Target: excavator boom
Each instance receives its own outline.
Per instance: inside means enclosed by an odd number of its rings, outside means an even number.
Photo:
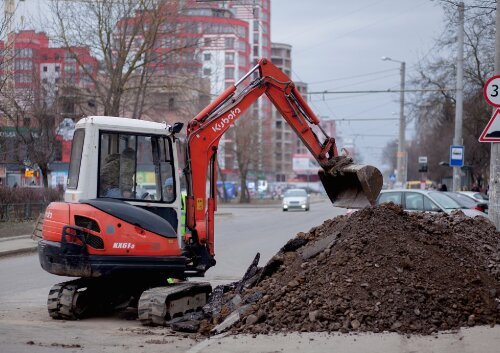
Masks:
[[[216,209],[216,156],[219,142],[224,133],[229,129],[258,98],[265,94],[284,118],[321,166],[319,176],[328,195],[334,206],[350,208],[361,208],[374,203],[382,187],[382,176],[379,170],[373,166],[355,165],[350,157],[339,155],[334,138],[329,136],[322,128],[318,119],[289,77],[267,59],[261,59],[256,66],[236,83],[228,88],[188,123],[187,136],[187,165],[186,174],[188,178],[187,214],[186,223],[196,241],[207,246],[211,256],[213,256],[214,242],[213,216]],[[237,88],[258,71],[259,75],[237,94]],[[206,179],[210,180],[210,188],[207,198]],[[313,127],[317,127],[323,136],[319,138]]]

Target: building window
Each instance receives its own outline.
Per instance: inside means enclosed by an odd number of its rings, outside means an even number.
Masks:
[[[230,67],[226,67],[225,70],[225,79],[234,79],[234,75],[235,71],[234,68]]]
[[[15,49],[15,54],[17,58],[21,58],[19,57],[25,58],[29,58],[33,57],[33,50],[30,48],[17,48],[19,49]]]
[[[205,53],[204,56],[204,60],[206,61],[210,61],[211,59],[211,53]]]
[[[234,48],[235,44],[235,39],[230,37],[226,37],[225,40],[225,46],[226,48],[230,48],[230,49]]]
[[[206,76],[210,76],[211,74],[211,68],[204,68],[203,71],[203,75]]]
[[[64,66],[64,69],[65,73],[76,73],[76,66],[74,65],[68,65],[68,64]]]
[[[32,78],[31,74],[21,73],[16,73],[15,76],[15,82],[20,83],[30,83],[32,82]]]
[[[60,72],[60,66],[55,66],[55,72]]]
[[[65,61],[68,62],[75,62],[76,60],[76,55],[74,53],[70,52],[66,52],[65,55]]]
[[[235,57],[235,54],[231,52],[226,52],[225,55],[225,60],[226,64],[234,64],[235,60],[234,61]]]
[[[31,60],[21,59],[17,59],[15,62],[15,69],[18,70],[32,70],[32,62]]]
[[[43,72],[47,72],[48,71],[48,67],[47,66],[43,66]]]
[[[255,44],[259,43],[259,34],[258,32],[254,32],[253,37],[253,44]]]

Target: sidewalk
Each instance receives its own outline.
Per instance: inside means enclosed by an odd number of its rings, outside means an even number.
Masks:
[[[12,237],[0,238],[0,258],[10,256],[21,254],[31,253],[36,252],[37,248],[37,242],[31,239],[31,235],[21,235]]]

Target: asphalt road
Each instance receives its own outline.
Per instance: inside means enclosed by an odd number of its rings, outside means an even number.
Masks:
[[[379,334],[332,334],[318,333],[262,336],[215,337],[207,340],[202,337],[176,334],[165,328],[144,328],[136,321],[118,317],[94,318],[81,321],[57,321],[49,318],[46,308],[47,293],[52,285],[66,279],[46,273],[41,269],[35,254],[0,259],[0,352],[16,353],[21,352],[145,352],[149,353],[164,352],[174,353],[181,352],[320,352],[457,352],[497,352],[500,345],[500,328],[479,327],[431,336],[408,336],[389,333]],[[261,252],[261,266],[290,238],[300,231],[306,231],[343,211],[332,208],[328,202],[312,204],[310,212],[282,212],[280,208],[225,208],[218,211],[225,214],[216,217],[216,257],[219,264],[207,273],[207,278],[215,284],[239,279],[256,254]]]
[[[231,212],[230,216],[223,215],[216,217],[215,232],[215,248],[217,264],[205,274],[209,280],[217,280],[228,281],[240,279],[258,252],[260,253],[260,265],[264,265],[285,243],[299,232],[307,232],[313,227],[321,224],[326,220],[346,212],[342,209],[332,207],[328,201],[312,204],[309,212],[298,210],[283,212],[278,204],[273,208],[228,208],[218,209],[222,213]]]

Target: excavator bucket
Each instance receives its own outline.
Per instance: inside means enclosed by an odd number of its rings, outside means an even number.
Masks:
[[[356,209],[374,205],[382,187],[383,179],[381,172],[375,167],[368,165],[362,165],[350,164],[338,170],[333,174],[321,169],[318,173],[326,192],[334,206],[339,207]]]

